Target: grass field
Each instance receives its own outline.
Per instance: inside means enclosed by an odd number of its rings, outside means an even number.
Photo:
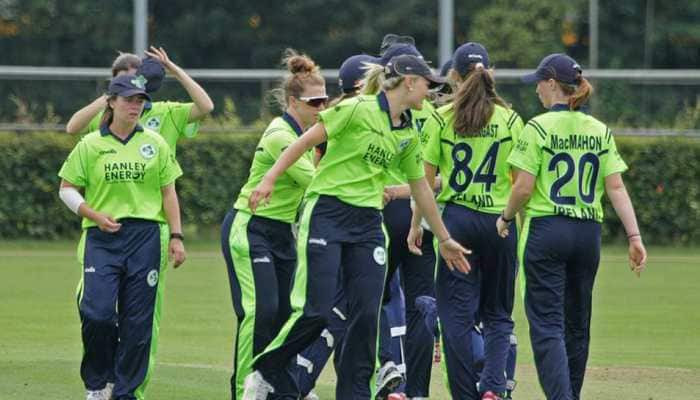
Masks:
[[[627,268],[625,250],[621,248],[605,248],[595,290],[592,345],[588,372],[584,386],[584,399],[700,399],[700,250],[678,249],[651,249],[648,270],[639,280]],[[74,242],[12,242],[0,244],[0,399],[84,399],[82,384],[79,377],[80,333],[74,295],[80,271],[77,265]],[[215,242],[190,244],[188,262],[180,269],[168,272],[165,309],[157,367],[147,395],[150,400],[228,399],[228,381],[230,373],[234,321],[225,267]],[[519,385],[514,397],[521,400],[543,399],[535,374],[522,305],[518,298],[514,315],[519,339],[518,372]],[[334,375],[330,366],[324,372],[316,390],[322,399],[333,399]],[[432,390],[432,399],[448,399],[439,368],[434,368]]]

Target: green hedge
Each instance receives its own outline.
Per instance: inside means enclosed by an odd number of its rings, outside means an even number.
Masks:
[[[634,203],[646,242],[657,244],[700,244],[700,168],[697,164],[700,159],[700,140],[691,139],[641,138],[617,138],[619,150],[631,168],[625,175],[626,184]],[[56,173],[77,139],[58,133],[1,133],[0,138],[0,166],[5,172],[0,199],[0,238],[75,238],[79,229],[79,221],[57,198],[58,179]],[[247,176],[249,166],[258,138],[255,134],[203,134],[196,139],[182,142],[178,148],[178,157],[185,174],[177,183],[186,231],[191,234],[201,233],[211,237]],[[606,220],[603,228],[604,240],[624,241],[624,232],[609,202],[606,206]]]

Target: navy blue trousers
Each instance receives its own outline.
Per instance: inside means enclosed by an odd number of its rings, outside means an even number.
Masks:
[[[490,391],[501,393],[506,390],[506,380],[504,375],[513,327],[511,316],[513,307],[515,278],[517,269],[515,228],[506,239],[498,236],[495,226],[498,215],[481,213],[459,205],[448,203],[443,212],[443,221],[454,239],[474,252],[468,257],[472,270],[468,275],[457,271],[450,271],[443,259],[439,259],[436,282],[436,297],[450,391],[454,399],[481,399],[476,385],[478,381],[481,392]],[[474,326],[477,312],[483,324],[484,348],[484,366],[480,376],[475,362],[477,358],[473,351],[472,336],[470,332]]]
[[[540,384],[549,400],[564,400],[579,399],[589,352],[591,311],[593,286],[600,259],[601,227],[599,223],[559,216],[533,218],[525,221],[523,228],[524,251],[522,255],[526,281],[525,308],[530,327],[530,336]]]
[[[160,313],[160,297],[162,290],[161,274],[167,262],[167,252],[162,247],[167,245],[168,228],[154,221],[124,219],[120,230],[115,233],[105,233],[96,228],[87,228],[83,244],[83,278],[80,293],[79,304],[84,352],[81,364],[81,376],[88,390],[102,390],[109,381],[114,381],[113,398],[119,400],[142,398],[146,386],[149,369],[154,363],[157,338],[153,337],[154,325],[158,324]]]
[[[429,390],[434,344],[434,336],[426,327],[423,317],[415,306],[415,299],[420,296],[435,296],[434,276],[435,266],[435,250],[432,242],[433,234],[426,230],[423,239],[422,256],[413,255],[408,249],[407,240],[412,214],[409,200],[394,200],[386,205],[383,211],[385,225],[389,234],[389,266],[385,289],[384,304],[390,301],[388,287],[396,270],[400,269],[401,284],[405,298],[406,335],[405,340],[406,392],[407,397],[429,397]],[[391,335],[386,313],[383,309],[381,316],[380,329],[380,361],[384,363],[395,358],[391,348]]]
[[[341,270],[341,285],[347,301],[347,329],[337,374],[336,399],[369,399],[371,391],[370,382],[375,370],[379,313],[386,272],[386,241],[382,228],[382,215],[377,209],[352,206],[330,196],[320,196],[308,200],[301,221],[298,239],[299,259],[291,296],[293,313],[275,339],[255,361],[254,366],[276,388],[283,385],[281,370],[302,351],[314,342],[328,325],[337,292],[338,275]]]

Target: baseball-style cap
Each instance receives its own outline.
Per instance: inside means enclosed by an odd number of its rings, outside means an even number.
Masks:
[[[379,60],[379,64],[386,66],[389,61],[393,58],[400,55],[412,55],[419,58],[423,59],[423,56],[414,45],[410,44],[402,43],[397,43],[390,46],[384,51]]]
[[[134,75],[142,75],[146,79],[145,88],[146,92],[153,93],[157,91],[161,86],[166,73],[164,67],[158,59],[151,57],[145,57]]]
[[[142,76],[128,75],[120,75],[111,79],[108,89],[108,94],[123,97],[129,97],[135,95],[141,95],[151,102],[151,98],[145,89],[145,80]]]
[[[394,57],[389,61],[385,67],[385,73],[387,78],[390,78],[407,75],[416,75],[421,76],[428,80],[432,89],[445,83],[446,79],[442,77],[434,75],[427,63],[421,58],[414,55],[405,54]]]
[[[452,67],[453,63],[452,59],[448,59],[442,66],[440,70],[440,76],[445,77],[448,75],[449,71]]]
[[[365,75],[365,63],[378,63],[380,59],[364,54],[356,55],[350,57],[343,62],[339,70],[339,86],[344,93],[352,92],[357,89],[357,82]]]
[[[404,35],[399,35],[390,33],[385,35],[382,41],[380,48],[380,56],[384,54],[389,47],[396,44],[409,44],[415,47],[415,40],[412,36]]]
[[[546,56],[540,63],[535,72],[522,77],[521,80],[526,83],[535,83],[544,80],[553,79],[566,84],[575,85],[579,83],[579,79],[582,72],[580,65],[572,58],[564,54],[556,53]]]
[[[452,68],[456,70],[461,76],[465,76],[468,72],[471,65],[477,63],[482,63],[485,69],[489,67],[489,58],[487,50],[482,44],[474,42],[468,42],[457,48],[453,54],[452,61],[453,63]]]

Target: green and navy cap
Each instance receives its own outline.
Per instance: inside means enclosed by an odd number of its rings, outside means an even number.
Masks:
[[[560,82],[571,85],[579,85],[582,70],[579,64],[572,58],[564,54],[556,53],[546,56],[540,63],[535,72],[524,76],[520,79],[525,83],[535,83],[544,80],[553,79]]]
[[[385,74],[387,79],[400,76],[409,75],[416,75],[421,76],[428,80],[431,88],[435,88],[446,83],[446,78],[435,75],[426,62],[420,57],[408,54],[404,54],[392,58],[385,67]]]
[[[162,63],[157,59],[149,56],[143,59],[141,64],[136,71],[137,76],[142,76],[146,79],[145,88],[147,93],[155,93],[161,86],[166,74]]]
[[[487,50],[482,44],[474,42],[468,42],[457,48],[454,53],[452,59],[452,68],[456,70],[463,78],[469,71],[470,66],[473,64],[479,63],[483,64],[484,68],[489,68],[489,58]]]
[[[146,100],[151,101],[151,97],[146,91],[145,87],[146,81],[143,76],[127,75],[120,75],[111,79],[108,89],[108,94],[123,97],[128,97],[136,95],[142,95]]]

